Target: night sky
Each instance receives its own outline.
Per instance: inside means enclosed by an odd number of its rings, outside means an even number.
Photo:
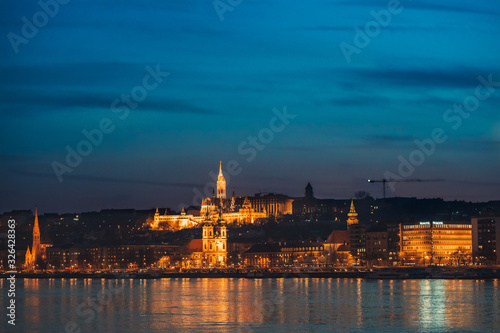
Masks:
[[[72,1],[47,8],[51,15],[44,14],[36,1],[3,0],[0,6],[0,105],[1,211],[39,207],[40,212],[73,212],[111,208],[135,208],[172,207],[194,204],[195,188],[202,192],[220,162],[238,161],[240,174],[229,177],[228,194],[235,190],[238,197],[262,191],[302,196],[308,180],[313,186],[317,198],[349,199],[356,191],[366,190],[376,197],[382,197],[382,185],[367,183],[367,179],[382,179],[389,172],[404,179],[446,179],[442,182],[399,184],[389,196],[441,197],[448,200],[486,201],[500,198],[500,1],[454,1],[402,1],[398,7],[383,1],[227,1],[197,0],[167,1]],[[66,160],[69,148],[88,154],[69,166]],[[415,169],[405,174],[398,173],[402,158]],[[84,132],[94,133],[94,144],[88,146]],[[29,27],[35,21],[39,26],[35,32]],[[420,149],[415,140],[428,144]]]

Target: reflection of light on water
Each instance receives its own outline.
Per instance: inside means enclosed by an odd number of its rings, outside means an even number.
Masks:
[[[167,279],[142,281],[136,280],[111,280],[91,279],[77,280],[76,285],[73,279],[26,279],[17,300],[23,304],[23,311],[19,313],[19,321],[26,324],[19,332],[31,332],[43,327],[55,332],[64,331],[63,324],[70,320],[77,322],[82,332],[103,331],[131,332],[145,331],[154,333],[167,332],[217,331],[234,332],[275,332],[289,330],[296,332],[353,331],[413,331],[441,332],[446,331],[494,331],[500,323],[500,281],[450,280],[396,280],[370,281],[359,279]],[[114,292],[109,304],[105,304],[90,323],[85,322],[88,316],[77,315],[76,307],[90,297],[97,297],[102,290]],[[0,285],[6,287],[6,282],[1,280]]]
[[[357,279],[356,282],[357,303],[356,311],[357,315],[357,326],[359,327],[363,326],[363,309],[362,305],[363,305],[362,285],[363,280],[361,279]]]
[[[420,280],[419,286],[420,290],[419,302],[420,308],[420,324],[419,326],[426,329],[441,327],[445,324],[446,318],[445,310],[446,294],[445,281],[441,280]]]

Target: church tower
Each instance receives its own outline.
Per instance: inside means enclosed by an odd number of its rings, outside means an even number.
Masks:
[[[351,200],[351,204],[349,213],[348,214],[347,225],[349,226],[354,224],[358,224],[359,220],[357,218],[358,215],[355,209],[353,202],[353,200]]]
[[[24,267],[27,269],[31,269],[33,268],[32,255],[30,251],[29,245],[28,247],[25,256],[25,263]]]
[[[24,265],[26,269],[32,269],[36,268],[37,259],[42,258],[42,250],[40,242],[40,232],[38,219],[37,208],[35,211],[35,218],[33,230],[33,241],[31,250],[30,252],[29,245],[26,252],[25,257],[25,263]]]
[[[226,266],[227,260],[227,229],[225,221],[219,218],[217,222],[212,222],[207,215],[204,223],[202,229],[203,234],[202,239],[202,249],[205,261],[203,267],[222,267]]]
[[[305,198],[311,199],[314,198],[314,195],[312,186],[309,181],[305,189]]]
[[[222,164],[220,160],[220,165],[218,178],[217,183],[217,198],[226,199],[226,183],[222,170]]]
[[[40,237],[40,232],[38,219],[37,210],[36,208],[35,215],[35,219],[33,231],[33,240],[32,251],[32,255],[35,261],[41,256]]]

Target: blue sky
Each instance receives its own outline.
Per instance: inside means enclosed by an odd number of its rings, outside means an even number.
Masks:
[[[348,198],[360,189],[381,197],[380,184],[367,184],[367,179],[383,178],[387,171],[397,174],[401,156],[406,159],[418,148],[414,141],[429,139],[434,128],[441,128],[447,137],[408,178],[441,179],[445,182],[399,184],[392,196],[442,197],[448,199],[479,201],[500,199],[500,116],[500,86],[493,90],[456,129],[443,118],[447,110],[475,94],[479,76],[500,83],[500,2],[491,1],[401,1],[399,14],[391,14],[390,23],[379,31],[347,62],[340,46],[342,42],[355,46],[356,26],[363,30],[374,18],[370,12],[387,11],[387,1],[244,1],[219,17],[212,1],[68,1],[30,38],[13,49],[12,34],[22,37],[23,16],[31,22],[41,9],[37,1],[23,2],[8,0],[1,3],[0,71],[1,211],[39,207],[41,211],[80,211],[107,208],[148,208],[159,206],[177,208],[179,204],[192,204],[194,192],[210,182],[209,171],[217,171],[218,161],[238,160],[243,172],[231,178],[228,189],[242,195],[263,191],[300,196],[309,180],[319,198]],[[59,181],[53,169],[53,162],[65,163],[66,145],[75,148],[84,138],[82,130],[93,130],[106,117],[115,126],[81,163]],[[170,74],[122,120],[111,109],[112,102],[141,84],[149,66]],[[282,110],[297,116],[249,162],[238,150],[238,146],[270,125],[274,108]]]

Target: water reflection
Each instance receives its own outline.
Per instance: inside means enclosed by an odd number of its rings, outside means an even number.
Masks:
[[[18,281],[17,304],[17,330],[25,332],[64,332],[67,324],[73,325],[82,331],[118,332],[189,332],[194,331],[211,332],[232,331],[249,332],[288,331],[292,332],[313,331],[422,331],[434,332],[463,330],[492,331],[500,324],[499,281],[447,280],[396,280],[370,281],[358,279],[165,279],[157,280],[53,279],[27,279]],[[6,306],[7,298],[2,294],[0,306]],[[0,286],[5,287],[7,282],[1,281]]]

